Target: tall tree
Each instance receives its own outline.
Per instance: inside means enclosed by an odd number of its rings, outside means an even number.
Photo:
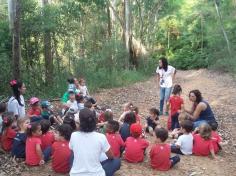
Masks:
[[[44,35],[44,51],[45,67],[45,81],[46,85],[51,85],[53,81],[53,72],[54,68],[53,64],[52,49],[51,34],[49,30],[45,26]],[[44,9],[49,3],[49,0],[42,0],[42,5]],[[45,8],[44,11],[43,15],[45,16]]]
[[[10,20],[10,29],[12,33],[12,47],[13,71],[13,77],[16,79],[20,79],[21,77],[20,67],[21,57],[20,38],[20,25],[21,7],[21,0],[8,0],[9,22]]]

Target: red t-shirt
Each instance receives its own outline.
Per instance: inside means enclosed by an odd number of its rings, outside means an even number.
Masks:
[[[103,112],[99,115],[98,119],[98,123],[106,122],[105,121],[104,112]]]
[[[219,149],[219,144],[222,140],[222,139],[219,134],[215,131],[212,131],[211,135],[212,133],[213,146],[215,154],[216,153],[218,153]]]
[[[6,151],[10,151],[12,147],[13,141],[16,135],[16,131],[14,130],[10,127],[9,128],[8,127],[2,135],[1,141],[2,143],[2,148]]]
[[[200,134],[194,134],[193,139],[194,139],[193,148],[193,152],[195,155],[202,156],[208,156],[210,154],[210,150],[215,148],[213,148],[213,143],[212,139],[206,140],[201,137]]]
[[[169,101],[171,108],[170,107],[171,112],[171,116],[177,113],[179,109],[180,111],[181,109],[181,105],[184,103],[182,98],[180,96],[176,96],[174,95],[170,97]]]
[[[70,164],[71,150],[69,148],[69,142],[67,141],[55,141],[52,146],[52,167],[55,172],[60,173],[68,173],[70,170]]]
[[[36,108],[33,108],[35,109],[31,108],[28,110],[28,115],[32,116],[32,115],[36,116],[40,116],[41,114],[41,108],[40,107]]]
[[[26,154],[26,164],[31,165],[29,166],[34,166],[39,165],[40,159],[41,159],[39,155],[37,154],[36,150],[36,146],[37,144],[41,145],[41,139],[42,138],[38,137],[32,136],[34,137],[28,137],[26,141],[26,150],[25,148]]]
[[[149,145],[149,142],[144,139],[140,138],[129,137],[126,139],[125,146],[125,159],[130,162],[136,163],[138,162],[142,162],[144,158],[144,154],[145,150]]]
[[[166,171],[169,170],[171,166],[171,162],[170,158],[171,154],[171,149],[169,144],[156,144],[151,148],[150,152],[151,166],[154,170],[155,169],[162,171]]]
[[[55,140],[55,138],[53,132],[49,131],[48,132],[42,135],[41,137],[42,145],[41,146],[42,150],[45,150],[47,147],[52,146],[52,145]]]
[[[106,136],[109,143],[114,156],[116,157],[120,157],[120,151],[121,147],[125,145],[123,139],[122,139],[120,134],[111,134],[107,133]]]

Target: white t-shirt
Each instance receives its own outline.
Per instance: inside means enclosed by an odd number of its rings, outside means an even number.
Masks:
[[[81,92],[83,96],[88,96],[88,91],[87,86],[80,86],[80,92]]]
[[[7,108],[8,112],[13,112],[15,117],[15,115],[18,115],[19,118],[21,118],[25,117],[25,103],[24,98],[21,94],[20,96],[20,101],[23,106],[19,105],[18,101],[14,98],[16,97],[11,97],[8,102]]]
[[[110,148],[110,146],[105,136],[105,135],[95,132],[91,132],[87,133],[77,131],[79,132],[73,132],[71,136],[71,138],[69,144],[70,149],[73,151],[74,155],[74,159],[72,167],[70,171],[70,176],[105,176],[105,171],[104,171],[100,162],[100,158],[102,154],[103,153],[107,152]]]
[[[157,67],[156,72],[157,73],[160,75],[160,87],[168,88],[172,87],[172,75],[174,74],[175,70],[175,68],[169,65],[168,66],[167,71],[166,71],[163,69],[159,69],[159,66]]]
[[[193,142],[193,137],[191,133],[187,134],[184,134],[179,137],[176,143],[176,145],[179,145],[180,147],[181,152],[185,155],[190,155],[192,154]]]
[[[76,113],[78,110],[78,105],[76,100],[73,101],[69,100],[68,99],[67,104],[69,107],[69,108],[73,108],[73,109]]]

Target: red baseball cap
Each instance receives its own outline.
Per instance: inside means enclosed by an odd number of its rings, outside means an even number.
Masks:
[[[142,126],[140,124],[136,123],[135,123],[131,125],[130,129],[130,133],[133,134],[141,135],[142,133]]]

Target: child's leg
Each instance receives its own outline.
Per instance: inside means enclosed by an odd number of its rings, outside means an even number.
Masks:
[[[174,153],[183,155],[183,154],[180,149],[181,148],[179,148],[174,144],[172,144],[171,147],[171,152]]]
[[[43,149],[44,160],[45,162],[49,161],[51,155],[52,149],[52,147],[50,146],[48,147],[44,150]]]
[[[119,158],[115,158],[113,159],[108,159],[104,161],[101,163],[104,170],[105,170],[106,176],[113,176],[116,171],[120,169],[121,163],[121,159]]]
[[[154,131],[154,129],[152,127],[148,126],[148,131],[150,135],[153,135]]]
[[[177,113],[171,116],[171,118],[172,119],[171,122],[172,122],[171,125],[172,130],[176,129],[174,128],[179,128],[179,124],[178,119],[179,113]]]
[[[177,155],[175,156],[170,158],[171,162],[171,167],[173,167],[175,165],[179,162],[180,162],[180,158],[179,155]]]

